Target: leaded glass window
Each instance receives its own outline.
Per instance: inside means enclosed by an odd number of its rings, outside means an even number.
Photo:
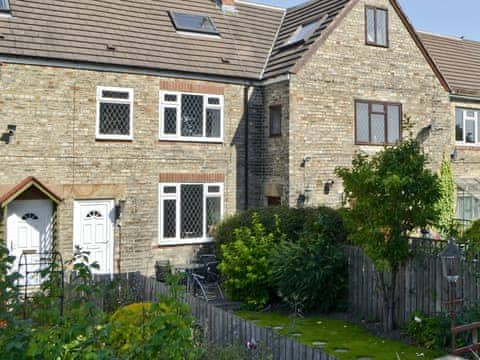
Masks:
[[[133,89],[113,88],[109,88],[99,87],[97,90],[97,138],[102,139],[132,139],[133,127]]]
[[[201,94],[162,92],[160,95],[160,139],[167,139],[203,141],[221,141],[223,136],[223,96],[218,96]]]
[[[159,218],[160,226],[160,242],[165,241],[185,243],[203,241],[211,239],[216,226],[221,219],[223,214],[223,184],[160,184],[160,214]]]

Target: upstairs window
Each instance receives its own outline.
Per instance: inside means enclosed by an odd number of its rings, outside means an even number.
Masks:
[[[168,11],[171,18],[175,28],[178,31],[183,31],[201,33],[215,35],[219,34],[213,21],[209,16],[191,14],[181,13],[173,11]]]
[[[160,139],[167,140],[199,141],[214,142],[222,141],[223,137],[223,96],[187,93],[160,92]]]
[[[368,45],[372,45],[384,47],[388,47],[388,11],[385,9],[378,8],[370,6],[366,6],[365,13],[366,11],[366,42]]]
[[[10,12],[9,3],[9,1],[7,0],[0,0],[0,12],[5,12],[3,13],[8,12],[6,13]]]
[[[400,140],[401,132],[401,128],[402,108],[401,104],[363,101],[356,101],[355,106],[356,107],[355,136],[356,144],[381,145],[394,145]]]
[[[97,87],[97,128],[96,135],[97,139],[130,140],[133,138],[133,89],[123,88]]]
[[[282,113],[282,109],[281,105],[273,105],[275,106],[270,106],[269,110],[270,116],[270,137],[282,136],[281,135],[281,127]]]
[[[459,145],[480,145],[480,110],[467,109],[461,108],[456,108],[456,121],[455,125],[456,143]]]

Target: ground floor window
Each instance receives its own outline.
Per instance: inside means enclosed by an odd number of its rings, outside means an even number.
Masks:
[[[159,233],[160,243],[189,243],[207,241],[211,239],[216,226],[223,216],[223,184],[186,184],[175,184],[165,183],[160,185],[160,207],[159,222],[160,226]]]

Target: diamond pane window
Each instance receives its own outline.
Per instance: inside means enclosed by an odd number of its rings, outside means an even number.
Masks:
[[[177,130],[177,109],[175,108],[165,108],[164,113],[164,130],[165,134],[176,134]]]
[[[401,133],[401,116],[402,108],[400,104],[395,104],[376,102],[360,101],[356,101],[355,107],[356,115],[356,119],[355,123],[356,127],[355,132],[356,144],[393,145],[400,141]]]
[[[133,112],[133,90],[129,89],[103,88],[99,87],[97,91],[97,138],[102,139],[132,139]]]
[[[206,136],[212,138],[219,138],[221,134],[221,111],[218,109],[207,109],[207,115],[206,132]]]
[[[456,108],[455,131],[456,142],[460,145],[465,144],[470,145],[480,145],[480,111],[477,111],[469,109],[460,108]]]
[[[203,96],[195,95],[182,95],[182,103],[181,108],[182,112],[181,133],[182,136],[202,137],[203,109]]]
[[[189,14],[170,11],[169,13],[176,30],[192,32],[203,33],[215,35],[219,35],[215,25],[213,21],[209,16],[193,14]]]
[[[365,11],[365,28],[366,44],[370,45],[374,45],[384,47],[388,47],[388,12],[386,9],[371,7],[373,6],[366,6]]]
[[[196,141],[221,141],[223,136],[223,96],[216,96],[197,94],[181,93],[161,93],[160,99],[162,99],[160,106],[160,139],[175,139],[187,141],[193,138]]]
[[[0,12],[9,12],[9,4],[8,0],[0,0]]]
[[[163,238],[176,238],[176,202],[175,198],[170,200],[164,200],[163,205]]]
[[[167,241],[178,243],[188,243],[205,241],[210,239],[213,230],[215,226],[222,218],[223,188],[222,184],[161,184],[160,188],[164,190],[160,193],[160,242]],[[176,190],[167,192],[166,189],[174,188]]]
[[[221,197],[208,197],[206,203],[206,233],[210,236],[212,236],[215,229],[216,224],[220,223],[221,217]]]

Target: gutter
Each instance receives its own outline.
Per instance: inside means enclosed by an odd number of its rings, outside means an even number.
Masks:
[[[480,96],[472,96],[464,95],[450,94],[450,100],[458,100],[462,101],[476,102],[480,103]]]
[[[244,168],[245,174],[244,173],[245,179],[244,177],[245,185],[244,183],[245,199],[245,210],[248,210],[249,206],[249,102],[248,98],[249,94],[250,86],[244,86],[244,110],[245,116],[244,114],[245,128],[244,127],[245,134],[245,149],[244,147],[245,155],[245,164]]]

